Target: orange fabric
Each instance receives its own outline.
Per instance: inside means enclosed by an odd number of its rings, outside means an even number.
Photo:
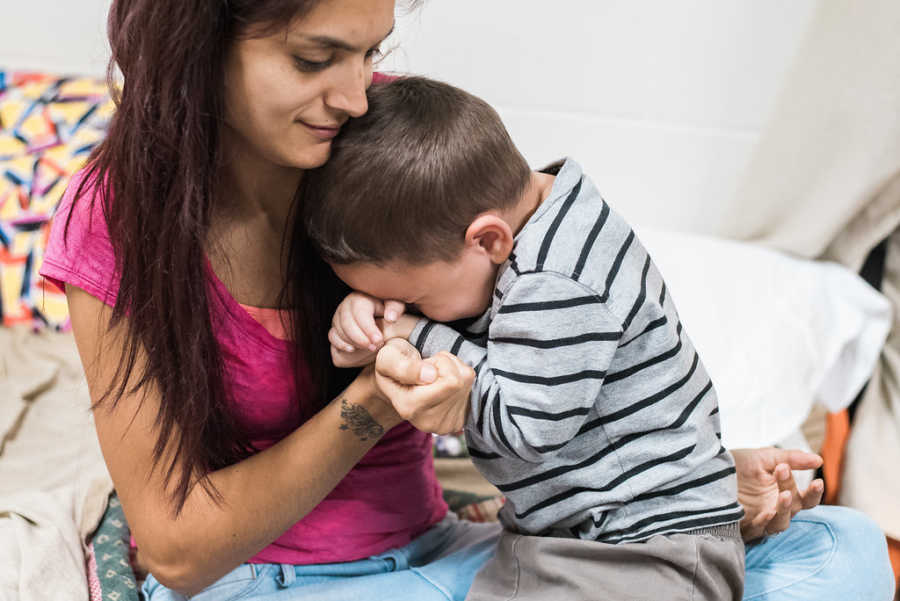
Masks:
[[[825,437],[821,453],[824,463],[822,468],[826,486],[826,492],[824,500],[825,504],[835,504],[839,493],[843,466],[843,461],[850,430],[849,412],[845,409],[837,413],[828,413],[826,420],[826,428]],[[900,541],[887,537],[890,560],[894,573],[898,593],[900,593]]]
[[[257,307],[241,304],[242,307],[275,338],[281,340],[289,340],[290,336],[284,326],[283,311],[278,309]]]
[[[894,573],[898,591],[900,591],[900,541],[888,537],[888,546],[890,558]]]
[[[828,504],[836,504],[838,496],[843,466],[844,455],[850,431],[849,412],[845,409],[837,413],[829,413],[826,418],[826,426],[825,437],[821,453],[824,462],[822,469],[826,486],[826,490],[824,502]]]

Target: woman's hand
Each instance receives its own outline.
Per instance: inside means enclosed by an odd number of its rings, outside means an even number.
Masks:
[[[438,434],[446,434],[460,431],[464,425],[468,408],[470,390],[475,378],[474,370],[452,354],[443,352],[423,361],[416,349],[405,340],[397,338],[388,341],[378,353],[375,365],[375,377],[377,386],[388,399],[399,415],[420,430]]]
[[[822,464],[822,458],[815,454],[797,450],[784,450],[772,447],[759,449],[739,449],[731,451],[735,461],[738,480],[738,498],[745,511],[745,516],[741,522],[741,530],[744,540],[749,541],[780,532],[788,528],[791,519],[798,511],[815,507],[821,500],[825,484],[819,479],[814,480],[804,492],[799,491],[791,471],[795,469],[816,469]]]

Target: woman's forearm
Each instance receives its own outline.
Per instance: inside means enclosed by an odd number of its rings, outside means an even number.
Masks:
[[[236,464],[210,474],[210,481],[221,496],[218,503],[200,486],[193,487],[178,518],[171,515],[143,534],[149,535],[152,552],[141,554],[156,578],[171,588],[187,593],[195,593],[257,553],[312,510],[337,484],[386,431],[401,421],[387,404],[376,398],[366,376],[361,376],[347,390],[301,427],[275,445]]]

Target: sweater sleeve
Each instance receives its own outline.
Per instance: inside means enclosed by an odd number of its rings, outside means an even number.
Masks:
[[[490,325],[486,347],[468,339],[446,326],[433,322],[422,322],[410,338],[425,358],[443,350],[450,351],[474,368],[477,374],[470,398],[471,405],[466,427],[471,441],[481,443],[471,449],[474,454],[498,455],[536,462],[541,460],[541,453],[562,446],[576,435],[598,398],[603,381],[622,334],[621,325],[594,291],[567,277],[554,273],[540,272],[519,276],[503,295],[503,301]]]

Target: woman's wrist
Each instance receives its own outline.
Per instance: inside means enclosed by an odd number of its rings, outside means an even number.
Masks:
[[[374,365],[369,365],[361,371],[357,377],[348,387],[340,399],[341,414],[348,426],[351,422],[360,423],[365,422],[367,416],[381,427],[385,432],[404,421],[395,410],[389,399],[379,388],[376,383]]]

